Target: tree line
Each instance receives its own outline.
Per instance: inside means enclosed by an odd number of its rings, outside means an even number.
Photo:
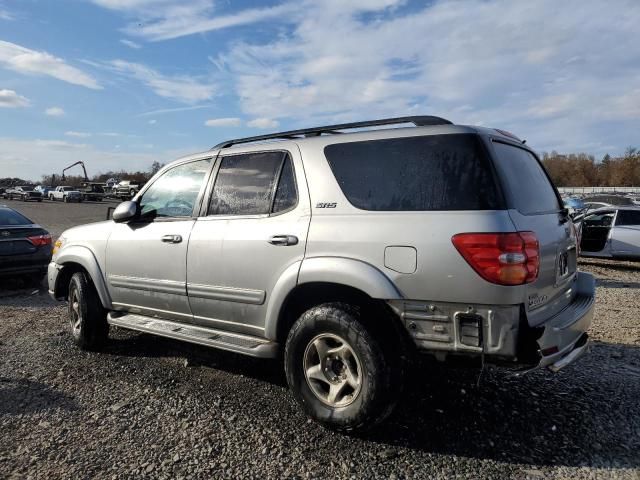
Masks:
[[[147,182],[152,176],[165,165],[156,161],[145,171],[128,172],[124,170],[114,171],[108,171],[88,177],[90,182],[103,183],[112,178],[123,180],[129,180],[143,184]],[[43,175],[38,183],[31,180],[24,179],[17,177],[7,178],[0,178],[0,186],[27,185],[39,184],[53,186],[60,185],[79,186],[86,182],[84,175],[66,175],[63,181],[61,175],[55,174],[53,175]]]
[[[545,152],[542,156],[542,162],[557,187],[608,186],[632,187],[640,185],[640,151],[636,148],[628,148],[623,156],[613,157],[607,154],[598,162],[593,155],[589,155],[585,153],[571,154],[560,154],[554,151],[550,153]]]

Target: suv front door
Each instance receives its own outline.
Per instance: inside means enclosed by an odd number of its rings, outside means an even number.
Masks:
[[[129,312],[187,322],[191,321],[191,314],[186,294],[186,255],[189,238],[194,222],[194,212],[199,208],[202,195],[211,164],[211,158],[181,163],[165,171],[144,191],[138,200],[140,214],[133,222],[116,224],[108,241],[106,252],[106,271],[109,289],[115,309]]]
[[[293,272],[292,279],[295,285],[300,264],[303,258],[310,219],[310,204],[299,151],[292,149],[284,151],[254,152],[222,156],[218,160],[216,177],[211,192],[208,208],[196,222],[191,235],[187,259],[187,289],[195,323],[204,326],[260,336],[264,336],[264,326],[268,302],[276,284],[286,270]]]

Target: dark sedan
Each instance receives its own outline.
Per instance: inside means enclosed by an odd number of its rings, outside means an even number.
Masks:
[[[36,201],[41,202],[43,197],[41,192],[37,191],[31,186],[17,186],[5,190],[4,195],[3,193],[4,198],[12,199],[16,198],[25,201],[33,200]]]
[[[18,212],[4,205],[0,205],[0,277],[27,277],[37,284],[45,274],[52,255],[52,237],[47,231]]]

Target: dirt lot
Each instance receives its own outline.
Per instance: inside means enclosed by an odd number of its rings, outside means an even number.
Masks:
[[[66,331],[65,306],[52,302],[41,290],[0,290],[0,477],[9,478],[320,478],[629,478],[640,479],[640,263],[583,260],[580,267],[597,275],[598,299],[590,354],[558,374],[538,371],[518,379],[493,368],[483,373],[478,384],[478,371],[443,367],[424,362],[415,369],[407,393],[392,419],[374,431],[357,438],[331,433],[306,420],[289,394],[279,362],[255,360],[112,328],[112,340],[104,353],[85,353],[74,348]],[[106,205],[25,204],[6,201],[57,235],[70,225],[104,218]]]

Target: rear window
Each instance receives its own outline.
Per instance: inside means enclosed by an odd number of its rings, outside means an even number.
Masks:
[[[521,213],[526,215],[560,210],[558,198],[551,183],[539,161],[527,150],[494,141],[494,149],[496,153],[496,166],[502,180],[507,189],[511,205]]]
[[[0,228],[4,226],[10,226],[29,225],[33,223],[28,219],[19,213],[15,211],[10,209],[0,208]]]
[[[502,208],[501,198],[495,184],[488,160],[475,134],[449,134],[376,140],[335,144],[325,147],[325,155],[343,192],[351,204],[360,209],[380,211],[486,210]]]

